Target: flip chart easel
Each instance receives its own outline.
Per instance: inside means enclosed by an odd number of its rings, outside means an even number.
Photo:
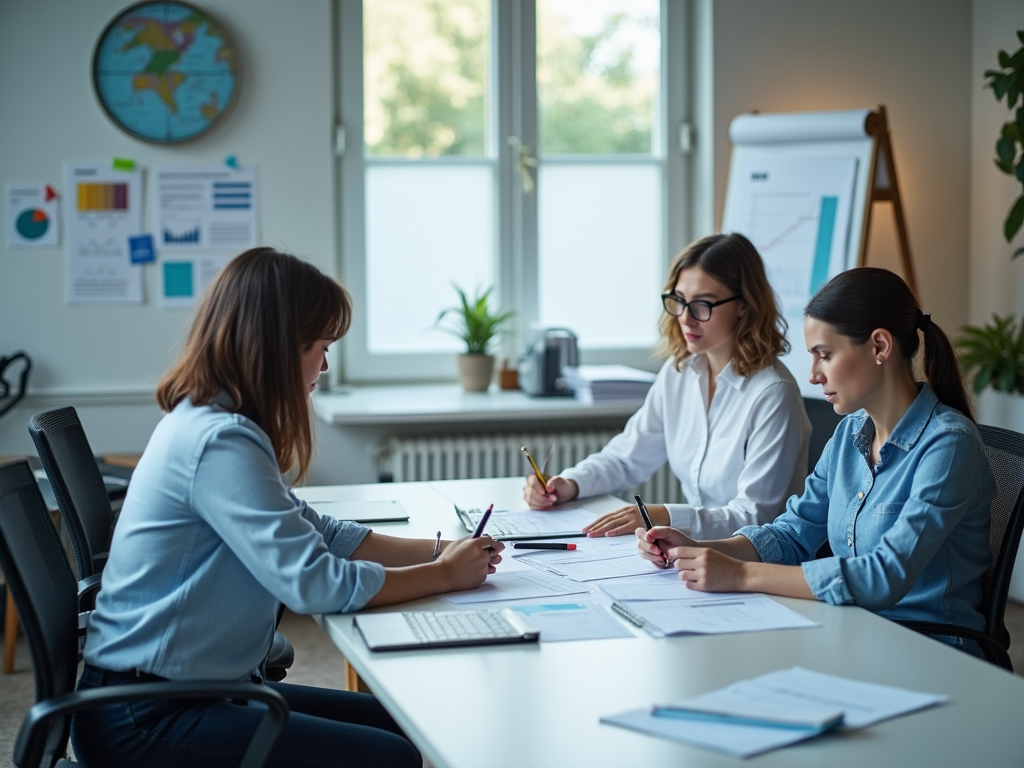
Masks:
[[[872,110],[777,114],[747,114],[736,117],[729,126],[732,149],[720,231],[742,232],[760,251],[790,329],[790,342],[794,350],[785,361],[798,381],[805,396],[822,397],[806,380],[810,362],[801,338],[792,338],[802,327],[802,310],[812,295],[831,277],[843,270],[866,265],[873,204],[884,202],[892,204],[904,278],[915,292],[916,284],[885,106]]]

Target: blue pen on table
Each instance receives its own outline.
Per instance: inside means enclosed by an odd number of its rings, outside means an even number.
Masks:
[[[645,505],[642,499],[637,492],[634,496],[635,502],[645,526],[645,530],[649,531],[654,527]],[[667,568],[672,561],[670,561],[666,552],[659,546],[665,559],[665,563],[662,567]]]

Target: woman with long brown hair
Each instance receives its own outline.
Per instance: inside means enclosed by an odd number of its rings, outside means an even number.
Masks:
[[[235,257],[210,285],[199,306],[180,359],[160,383],[156,398],[165,412],[136,469],[116,527],[95,610],[89,620],[80,688],[156,680],[257,680],[273,636],[280,603],[302,614],[347,611],[479,586],[500,560],[501,544],[487,536],[444,543],[440,556],[433,556],[435,541],[389,538],[358,525],[321,516],[292,493],[285,478],[302,479],[313,454],[309,396],[326,365],[326,348],[348,331],[352,310],[350,298],[338,283],[307,262],[269,248],[256,248]],[[197,767],[238,764],[262,712],[242,702],[153,701],[81,712],[73,720],[72,737],[76,755],[88,765]],[[420,755],[373,696],[270,682],[291,707],[287,726],[270,759],[273,766],[422,766]]]
[[[800,491],[806,472],[810,427],[796,381],[777,357],[788,350],[784,324],[758,251],[743,235],[717,234],[695,241],[673,260],[661,300],[665,313],[660,321],[661,343],[657,352],[667,358],[640,409],[630,418],[623,432],[600,451],[542,485],[535,476],[528,476],[524,496],[531,508],[546,509],[575,498],[620,492],[644,481],[667,461],[680,483],[686,504],[647,504],[654,524],[673,526],[698,539],[726,536],[744,526],[772,521],[781,511],[787,497]],[[641,520],[635,507],[627,506],[602,516],[583,529],[590,536],[631,533]]]
[[[862,606],[889,618],[949,623],[981,630],[986,623],[980,609],[984,576],[989,566],[989,508],[996,488],[950,341],[923,310],[902,278],[884,269],[858,267],[834,277],[812,298],[805,311],[804,336],[812,357],[811,382],[819,385],[837,413],[846,416],[825,448],[800,497],[790,498],[784,514],[767,526],[742,528],[732,538],[699,542],[672,528],[636,529],[641,555],[664,566],[673,565],[691,588],[709,591],[752,591]],[[923,343],[924,382],[915,381],[914,360]],[[939,638],[980,655],[980,648],[973,641]],[[816,552],[827,540],[833,556],[815,559]]]

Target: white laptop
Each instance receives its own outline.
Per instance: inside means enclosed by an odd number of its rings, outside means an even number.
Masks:
[[[495,610],[444,611],[438,612],[417,611],[359,614],[353,620],[369,648],[374,651],[405,650],[435,647],[448,647],[533,642],[538,642],[540,632],[520,613],[510,609]]]
[[[531,540],[549,538],[579,537],[584,535],[581,529],[597,517],[591,512],[582,508],[561,508],[556,511],[523,509],[513,510],[495,510],[490,517],[484,532],[497,540]],[[468,531],[474,532],[483,514],[482,509],[462,509],[456,503],[455,508],[456,513]]]

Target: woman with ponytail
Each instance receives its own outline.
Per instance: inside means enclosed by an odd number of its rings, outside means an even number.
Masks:
[[[789,499],[785,513],[769,525],[742,528],[731,538],[698,543],[673,528],[637,529],[641,556],[667,567],[673,565],[691,588],[706,591],[751,591],[859,605],[889,618],[943,622],[984,629],[980,609],[984,576],[989,564],[989,511],[995,485],[949,339],[922,309],[903,279],[885,269],[863,268],[846,271],[830,281],[812,298],[805,311],[804,336],[813,358],[810,378],[844,419],[823,452],[801,496]],[[915,381],[913,360],[920,348],[926,381]],[[980,655],[975,643],[949,638],[940,639]],[[832,557],[813,559],[824,542],[831,544]]]

